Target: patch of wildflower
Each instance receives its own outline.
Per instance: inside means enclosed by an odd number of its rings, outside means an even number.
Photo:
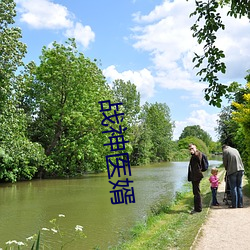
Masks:
[[[83,231],[83,226],[79,225],[75,226],[74,230],[72,229],[68,232],[62,232],[62,231],[59,226],[58,222],[56,218],[53,219],[49,221],[53,226],[51,228],[43,227],[41,230],[42,233],[31,235],[33,236],[26,237],[26,242],[30,242],[29,244],[33,244],[31,248],[32,250],[34,245],[38,244],[38,248],[36,249],[44,249],[44,247],[52,249],[53,248],[55,248],[55,245],[51,246],[47,245],[49,241],[49,244],[53,244],[58,241],[60,245],[61,243],[60,249],[64,249],[65,246],[69,244],[78,239],[82,239],[86,238],[86,236]],[[21,241],[11,240],[6,242],[6,245],[9,245],[9,249],[7,246],[5,250],[11,250],[15,247],[10,245],[14,244],[18,246],[18,250],[21,250],[24,245],[26,250],[28,245],[28,244],[23,242]],[[65,214],[59,214],[58,217],[61,218],[65,218]],[[52,240],[53,236],[54,237],[58,238]],[[1,247],[0,250],[3,250]]]
[[[9,241],[8,241],[4,244],[9,245],[10,245],[14,244],[18,246],[23,246],[26,244],[21,241],[11,240]]]
[[[58,230],[54,229],[56,228],[51,228],[51,231],[54,233],[58,233]]]
[[[33,236],[27,237],[26,240],[27,241],[33,240],[34,238],[34,234]]]
[[[76,225],[75,230],[78,231],[83,231],[83,226],[79,225]]]

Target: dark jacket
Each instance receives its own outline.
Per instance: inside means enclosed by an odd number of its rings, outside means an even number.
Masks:
[[[196,154],[191,155],[190,161],[188,169],[188,181],[200,181],[203,177],[203,175],[201,169],[201,164],[202,154],[201,152],[197,150],[195,153]]]

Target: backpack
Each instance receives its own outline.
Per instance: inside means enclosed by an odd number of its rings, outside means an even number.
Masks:
[[[204,153],[202,153],[201,166],[201,171],[203,172],[207,171],[208,167],[209,167],[209,163],[207,157]]]

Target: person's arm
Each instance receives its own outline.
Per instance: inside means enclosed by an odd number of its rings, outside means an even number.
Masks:
[[[209,182],[212,183],[211,177],[213,176],[210,176],[209,178]]]
[[[227,171],[228,166],[226,153],[224,151],[223,154],[223,165],[226,171]]]

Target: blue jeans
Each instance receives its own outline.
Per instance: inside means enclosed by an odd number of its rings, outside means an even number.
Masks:
[[[236,208],[238,207],[242,207],[243,205],[242,185],[242,179],[244,172],[245,171],[238,171],[228,176],[229,183],[230,187],[230,189],[232,200],[232,207]]]
[[[217,197],[217,189],[219,188],[215,187],[211,187],[212,195],[212,205],[214,206],[218,204]]]

